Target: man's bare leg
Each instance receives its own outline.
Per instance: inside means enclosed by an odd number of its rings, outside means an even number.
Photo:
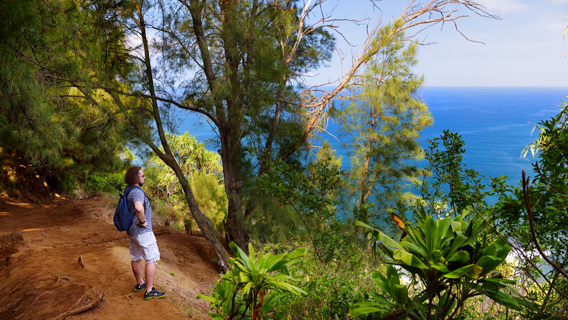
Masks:
[[[140,285],[144,283],[144,279],[142,278],[141,269],[141,260],[137,261],[132,261],[131,263],[133,272],[135,276],[137,283],[138,284]]]
[[[151,291],[153,287],[154,277],[155,275],[157,262],[153,262],[149,263],[146,263],[145,270],[145,272],[147,284],[146,290],[149,291]]]

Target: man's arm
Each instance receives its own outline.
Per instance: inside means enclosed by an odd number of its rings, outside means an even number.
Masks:
[[[145,215],[143,202],[139,201],[135,201],[134,204],[135,209],[136,211],[136,215],[138,218],[139,222],[141,222],[145,221]],[[148,227],[148,223],[147,221],[143,224],[139,224],[139,225],[144,227]]]

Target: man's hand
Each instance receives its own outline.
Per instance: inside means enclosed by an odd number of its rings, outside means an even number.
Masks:
[[[138,225],[142,227],[147,228],[149,224],[148,221],[145,221],[144,224],[143,224],[138,223]]]

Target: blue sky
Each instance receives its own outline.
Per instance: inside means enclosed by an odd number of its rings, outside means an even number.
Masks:
[[[479,2],[484,4],[489,12],[502,16],[501,21],[479,17],[465,11],[471,17],[458,20],[459,28],[468,38],[483,42],[484,44],[469,42],[460,35],[451,24],[434,26],[421,33],[418,38],[423,41],[437,43],[419,47],[418,64],[415,69],[416,73],[425,76],[425,86],[512,86],[545,87],[568,87],[568,32],[565,40],[561,37],[568,23],[568,0],[487,0]],[[369,18],[371,25],[375,25],[381,15],[384,21],[399,15],[410,0],[385,0],[376,2],[382,12],[372,6],[370,0],[352,0],[348,1],[328,0],[325,10],[332,10],[335,18]],[[355,47],[350,46],[337,34],[338,48],[348,55],[346,61],[350,61],[351,52],[361,52],[366,32],[364,26],[360,27],[345,23],[340,26],[343,33]],[[340,58],[336,52],[329,67],[318,70],[318,74],[306,80],[308,84],[315,84],[337,79],[341,72]],[[344,70],[348,66],[344,63]]]

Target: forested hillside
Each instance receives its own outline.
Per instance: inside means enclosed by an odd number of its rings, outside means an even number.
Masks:
[[[221,274],[212,292],[193,297],[210,303],[211,319],[467,319],[562,319],[568,317],[568,203],[566,150],[568,110],[565,105],[558,115],[538,125],[541,134],[527,149],[533,151],[534,171],[525,173],[518,186],[507,185],[505,177],[486,177],[461,162],[467,142],[459,134],[446,131],[423,151],[419,143],[420,132],[434,121],[418,92],[425,78],[414,73],[418,49],[431,26],[456,26],[470,14],[487,19],[498,19],[479,2],[466,0],[410,1],[401,13],[368,25],[364,40],[352,55],[342,56],[346,64],[337,80],[310,86],[305,79],[327,65],[338,48],[338,39],[348,37],[341,27],[346,23],[358,25],[368,22],[337,15],[325,0],[310,1],[104,0],[7,0],[0,3],[0,186],[3,196],[43,205],[58,198],[81,199],[104,193],[115,195],[124,188],[124,173],[134,163],[142,165],[148,178],[144,187],[161,225],[207,238]],[[202,118],[217,135],[212,141],[200,141],[177,129],[188,114]],[[319,138],[329,120],[337,123],[348,158],[339,158],[330,143]],[[380,16],[381,2],[373,2]],[[424,158],[426,167],[416,164]]]

